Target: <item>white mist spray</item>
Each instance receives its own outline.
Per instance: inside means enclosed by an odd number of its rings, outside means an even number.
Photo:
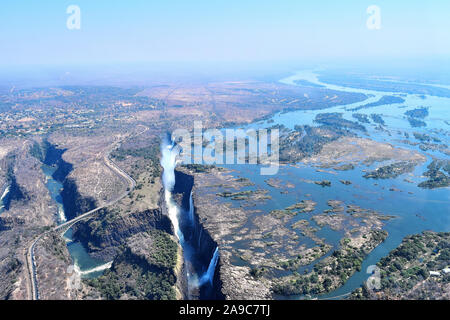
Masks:
[[[184,238],[182,233],[180,229],[179,218],[179,211],[178,207],[173,200],[171,193],[174,187],[175,183],[175,171],[177,157],[180,151],[179,147],[172,142],[166,140],[162,142],[161,149],[162,156],[161,160],[161,164],[163,168],[163,176],[162,174],[165,196],[165,200],[167,207],[168,211],[168,215],[172,223],[176,235],[182,244],[184,242]]]
[[[216,248],[213,255],[207,270],[200,279],[200,286],[205,285],[203,284],[208,283],[212,285],[213,280],[216,267],[218,262],[219,256],[218,246]]]
[[[4,205],[3,201],[8,194],[10,189],[10,188],[11,187],[7,186],[4,191],[1,197],[0,198],[0,213],[1,211],[4,207]]]
[[[190,261],[192,257],[192,249],[188,243],[185,243],[184,235],[180,227],[180,223],[179,218],[180,210],[172,197],[172,192],[175,185],[175,169],[177,162],[177,157],[180,153],[180,149],[178,145],[166,138],[161,145],[161,151],[162,155],[161,160],[161,164],[164,170],[163,171],[162,178],[164,187],[165,201],[167,206],[168,214],[174,228],[175,233],[178,238],[183,249],[185,258]],[[212,286],[213,279],[219,256],[218,246],[216,247],[207,270],[199,279],[196,273],[188,273],[188,284],[189,288],[197,288],[208,283]],[[192,193],[191,191],[189,202],[189,208],[188,217],[189,221],[193,226],[194,222],[194,209]],[[198,240],[200,246],[201,235]]]
[[[194,226],[194,212],[193,195],[191,190],[189,201],[189,223],[192,225],[190,226]]]

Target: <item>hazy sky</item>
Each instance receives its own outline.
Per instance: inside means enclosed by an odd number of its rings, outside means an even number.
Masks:
[[[233,61],[298,60],[339,58],[404,57],[450,57],[450,0],[407,1],[398,0],[312,1],[293,0],[289,1],[199,0],[122,1],[104,0],[42,0],[36,1],[14,0],[0,0],[0,65],[38,65],[157,61]],[[66,10],[69,5],[78,5],[81,10],[81,30],[69,30],[66,26],[67,15]],[[381,10],[381,30],[369,30],[365,24],[369,16],[365,10],[371,5],[377,5]]]

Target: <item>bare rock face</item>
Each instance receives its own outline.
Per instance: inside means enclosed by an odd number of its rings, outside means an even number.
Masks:
[[[15,283],[11,280],[16,279],[16,278],[20,272],[23,267],[22,261],[16,258],[11,255],[8,255],[0,261],[0,299],[5,300],[12,298],[12,293],[16,287]],[[4,257],[4,250],[0,250],[0,254]]]
[[[178,247],[176,242],[165,232],[154,229],[149,232],[142,232],[129,237],[117,256],[115,257],[111,267],[105,274],[96,279],[86,282],[90,287],[90,291],[86,290],[89,294],[88,298],[100,296],[107,299],[148,299],[152,300],[169,299],[176,299],[176,288],[177,276],[175,272],[175,268],[177,263]],[[116,288],[111,291],[111,287]]]
[[[27,288],[28,284],[25,254],[28,243],[42,228],[52,226],[57,212],[57,207],[53,202],[45,185],[46,179],[41,169],[41,162],[31,154],[30,150],[34,141],[30,139],[1,139],[0,144],[0,181],[3,192],[8,185],[9,191],[7,204],[0,214],[0,298],[7,299],[28,299]]]
[[[370,164],[375,162],[379,162],[387,160],[406,161],[417,164],[425,161],[426,157],[418,152],[406,149],[395,147],[387,143],[383,143],[364,138],[348,137],[343,137],[335,141],[325,144],[321,152],[317,154],[304,159],[303,160],[304,164],[319,165],[323,167],[330,167],[345,164],[351,164],[355,165],[361,163]]]
[[[12,201],[7,211],[1,215],[6,216],[24,219],[27,225],[46,226],[53,224],[56,212],[56,208],[45,185],[46,179],[41,169],[41,162],[30,154],[31,141],[26,140],[10,155],[14,161],[9,162],[9,168],[4,168],[8,174],[9,183],[13,185],[10,191],[14,194],[11,194]]]
[[[222,282],[222,292],[227,299],[248,300],[266,300],[271,299],[270,284],[255,280],[250,274],[250,268],[246,267],[234,266],[228,263],[226,259],[222,259],[222,262],[220,266],[220,275]]]
[[[65,242],[57,232],[48,235],[41,239],[35,250],[35,260],[37,273],[36,277],[38,282],[39,300],[69,300],[75,298],[77,289],[75,285],[74,277],[79,277],[73,269],[71,258],[67,250]]]
[[[56,148],[64,151],[60,156],[62,159],[60,167],[62,167],[64,172],[59,171],[55,177],[64,184],[64,190],[62,195],[67,218],[72,218],[97,206],[106,203],[125,190],[128,186],[126,181],[120,177],[105,164],[105,160],[111,147],[120,136],[112,134],[91,136],[81,135],[68,135],[60,133],[55,133],[49,138],[49,142]]]
[[[160,209],[150,209],[140,212],[126,212],[117,207],[109,209],[103,209],[93,218],[76,224],[73,228],[73,238],[82,242],[88,249],[92,256],[106,261],[112,259],[118,252],[118,247],[124,243],[126,239],[136,234],[153,230],[158,229],[166,232],[172,235],[172,228],[170,220],[167,216],[162,214]]]
[[[271,295],[270,290],[270,284],[253,278],[248,267],[233,265],[230,260],[232,256],[232,249],[230,245],[231,238],[236,230],[244,225],[247,220],[250,213],[238,208],[232,208],[222,203],[215,201],[213,197],[204,193],[205,188],[207,189],[209,184],[233,183],[228,175],[215,169],[211,169],[208,173],[196,173],[184,168],[179,168],[177,175],[177,184],[188,186],[189,195],[192,188],[195,217],[197,220],[198,225],[194,233],[193,238],[198,240],[198,250],[205,259],[204,263],[208,263],[207,259],[211,257],[211,253],[218,245],[220,257],[215,276],[213,282],[217,297],[228,299],[270,299]],[[245,181],[236,183],[245,183]]]

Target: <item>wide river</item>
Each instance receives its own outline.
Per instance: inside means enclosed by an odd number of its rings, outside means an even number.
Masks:
[[[342,171],[327,170],[318,173],[317,168],[299,164],[295,165],[281,166],[276,177],[296,186],[287,194],[280,194],[280,190],[269,186],[264,181],[270,177],[260,175],[260,168],[256,165],[228,165],[224,166],[233,169],[233,175],[250,179],[255,185],[242,190],[268,189],[271,199],[251,209],[259,209],[263,214],[275,209],[282,209],[305,198],[305,195],[312,195],[308,198],[317,202],[317,207],[308,220],[311,226],[320,229],[317,235],[336,248],[344,235],[327,227],[321,228],[311,219],[312,215],[320,213],[329,208],[326,203],[331,199],[341,200],[346,204],[354,204],[366,209],[372,209],[384,214],[397,216],[386,223],[384,228],[389,234],[388,238],[371,252],[364,261],[360,272],[356,272],[343,286],[332,292],[317,298],[332,298],[351,292],[362,284],[371,275],[366,272],[368,266],[375,264],[392,250],[397,247],[405,236],[426,230],[443,231],[450,231],[450,195],[449,188],[443,188],[430,190],[417,187],[418,183],[427,180],[422,175],[433,156],[444,159],[449,157],[436,151],[422,152],[419,147],[402,142],[405,138],[405,132],[409,134],[411,141],[418,142],[413,136],[414,132],[423,133],[438,138],[445,144],[449,144],[450,99],[427,95],[387,92],[351,88],[320,82],[315,71],[301,71],[279,81],[284,84],[295,85],[298,79],[304,85],[305,81],[333,90],[362,93],[368,96],[365,101],[318,110],[306,110],[278,113],[266,120],[254,123],[244,128],[266,128],[279,124],[291,129],[296,125],[315,125],[314,120],[317,114],[334,112],[343,113],[343,118],[353,121],[352,113],[373,114],[382,114],[386,130],[377,130],[375,123],[365,124],[368,132],[364,134],[355,132],[361,136],[403,148],[415,150],[426,155],[427,161],[422,165],[417,166],[413,173],[401,175],[395,179],[379,180],[365,179],[363,170],[372,170],[380,166],[380,162],[370,166],[356,166],[354,170]],[[404,115],[405,111],[414,109],[423,106],[428,107],[429,115],[424,119],[426,127],[412,127]],[[402,97],[403,103],[364,108],[357,111],[349,110],[378,100],[385,95]],[[332,188],[326,188],[306,182],[326,179],[332,181]],[[299,241],[312,246],[312,240],[301,236]],[[347,186],[338,181],[351,180],[353,185]],[[291,223],[301,219],[308,219],[303,215],[298,215]],[[310,268],[314,265],[309,265],[298,271],[302,272],[306,268]],[[393,188],[400,191],[389,191]]]
[[[363,208],[375,210],[382,213],[396,216],[396,218],[386,222],[385,230],[389,233],[387,240],[372,251],[363,262],[362,271],[355,273],[341,288],[318,298],[332,298],[352,291],[363,284],[370,274],[366,273],[367,267],[375,264],[397,246],[406,235],[417,233],[427,230],[442,231],[450,231],[450,194],[448,188],[430,190],[418,188],[416,184],[425,180],[422,175],[433,156],[445,158],[442,153],[431,151],[423,152],[418,147],[403,143],[405,131],[413,138],[413,132],[425,133],[438,138],[448,145],[448,132],[450,116],[450,99],[428,95],[420,96],[415,94],[386,92],[349,88],[320,82],[315,71],[302,71],[281,80],[283,84],[296,85],[296,80],[302,80],[334,90],[367,94],[368,98],[364,101],[347,105],[343,105],[321,110],[306,110],[278,113],[269,119],[251,124],[243,129],[256,128],[266,128],[278,124],[292,129],[296,125],[315,125],[314,120],[317,114],[327,112],[341,112],[346,120],[357,121],[352,116],[350,109],[376,101],[386,95],[400,96],[406,101],[400,104],[384,105],[359,110],[356,112],[369,115],[373,113],[381,114],[389,132],[375,129],[376,125],[365,125],[369,132],[360,135],[382,142],[386,142],[399,147],[415,150],[425,154],[428,160],[423,165],[417,166],[414,172],[406,175],[410,182],[405,181],[405,174],[393,179],[372,181],[363,178],[364,170],[376,168],[379,164],[359,166],[350,171],[318,172],[316,168],[302,165],[282,166],[276,177],[295,185],[294,192],[280,194],[279,189],[269,187],[265,181],[268,177],[260,175],[260,167],[256,165],[230,165],[236,177],[249,178],[256,185],[245,188],[249,190],[268,189],[271,199],[254,207],[266,213],[275,209],[282,209],[305,198],[310,193],[310,199],[318,203],[314,214],[320,213],[329,208],[325,203],[331,199],[341,200],[347,204],[355,204]],[[76,267],[83,277],[96,277],[106,268],[111,266],[109,262],[92,259],[80,243],[72,241],[70,228],[65,235],[68,249]],[[58,205],[60,223],[66,221],[60,195],[62,184],[52,178],[55,167],[42,166],[47,178],[47,185],[52,197]],[[412,128],[403,113],[421,106],[428,106],[429,115],[425,120],[427,127]],[[319,229],[317,235],[336,248],[343,234],[327,227],[321,228],[310,218],[310,225]],[[332,188],[325,188],[305,181],[329,179],[332,183]],[[340,179],[353,181],[351,186],[346,186],[340,183]],[[299,237],[308,245],[315,245],[311,239]],[[292,223],[306,217],[295,217]],[[391,187],[402,191],[392,193]],[[312,264],[303,268],[311,268]]]

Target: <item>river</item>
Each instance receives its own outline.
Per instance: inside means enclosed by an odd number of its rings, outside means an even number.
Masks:
[[[218,246],[216,247],[210,259],[208,264],[204,264],[204,252],[200,251],[201,245],[200,243],[201,233],[197,240],[194,237],[194,232],[196,228],[201,228],[195,223],[194,214],[194,206],[192,196],[192,191],[190,194],[188,211],[181,208],[174,200],[172,194],[176,181],[175,170],[178,163],[178,156],[180,152],[179,146],[172,142],[170,137],[162,140],[161,149],[161,164],[163,168],[163,173],[162,177],[164,189],[164,193],[167,210],[168,215],[172,223],[175,233],[182,248],[185,269],[187,281],[188,299],[211,299],[214,295],[213,280],[220,255]]]
[[[111,267],[111,262],[107,262],[97,259],[92,258],[88,253],[85,247],[79,242],[73,241],[72,236],[72,229],[68,229],[66,233],[63,235],[67,245],[67,248],[74,264],[74,270],[83,278],[93,278],[103,274],[104,270]],[[46,186],[52,198],[56,203],[58,212],[57,219],[58,225],[67,221],[64,211],[61,194],[60,194],[63,188],[63,184],[53,178],[53,173],[58,169],[54,166],[50,166],[43,164],[42,169],[46,177]]]
[[[321,82],[316,71],[306,70],[280,80],[282,84],[295,85],[297,80],[307,81],[317,86],[339,91],[363,93],[368,99],[357,103],[342,105],[320,110],[303,110],[277,113],[268,119],[247,125],[244,129],[267,128],[278,124],[293,129],[295,125],[315,125],[314,120],[317,114],[335,112],[342,113],[344,119],[355,121],[351,113],[372,114],[381,114],[385,123],[385,127],[388,131],[376,129],[376,124],[365,124],[368,133],[354,132],[360,136],[390,144],[394,146],[418,151],[427,156],[427,162],[417,166],[412,174],[404,174],[394,179],[374,180],[363,178],[365,171],[380,167],[380,162],[369,166],[360,165],[349,171],[340,171],[316,172],[317,168],[300,164],[281,166],[276,178],[290,183],[295,186],[289,194],[280,194],[279,189],[269,187],[264,181],[269,177],[260,175],[260,167],[256,165],[224,165],[233,170],[232,174],[237,178],[247,178],[256,184],[242,190],[268,189],[271,199],[251,209],[261,210],[263,214],[275,209],[282,209],[302,199],[307,195],[312,195],[308,198],[318,203],[313,215],[329,208],[326,203],[330,199],[340,200],[347,204],[355,204],[363,208],[370,209],[397,217],[387,222],[384,228],[389,234],[388,238],[371,252],[363,262],[361,271],[356,273],[339,289],[317,298],[330,298],[351,292],[362,285],[370,275],[366,271],[369,266],[375,264],[392,250],[397,247],[405,236],[428,230],[438,231],[450,231],[450,197],[449,188],[431,189],[418,188],[417,184],[425,179],[422,174],[433,157],[449,158],[438,151],[421,151],[418,147],[403,142],[405,131],[412,137],[414,132],[428,134],[439,139],[445,144],[449,144],[448,131],[450,116],[450,99],[436,96],[388,92],[350,88]],[[426,105],[430,114],[424,119],[426,127],[411,127],[403,112]],[[328,228],[320,228],[310,217],[308,221],[312,227],[319,228],[318,235],[336,248],[343,235]],[[404,98],[402,103],[365,108],[354,111],[350,110],[376,101],[386,95]],[[305,181],[330,180],[333,186],[328,189]],[[300,235],[299,239],[309,246],[313,245],[312,240]],[[353,183],[350,187],[340,183],[340,180],[349,180]],[[278,297],[285,299],[298,299],[304,297]],[[297,216],[292,222],[306,218]],[[401,192],[389,191],[393,188],[401,190]]]

